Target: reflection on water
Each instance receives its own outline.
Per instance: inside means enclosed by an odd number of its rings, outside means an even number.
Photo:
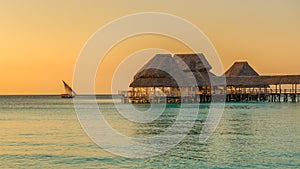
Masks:
[[[119,168],[244,168],[300,168],[300,128],[299,124],[300,116],[300,105],[290,103],[284,104],[262,103],[255,103],[227,104],[221,121],[217,129],[207,142],[202,145],[198,141],[200,132],[207,115],[209,104],[201,104],[197,119],[194,126],[182,142],[169,151],[159,156],[145,159],[132,159],[115,156],[97,147],[86,135],[82,130],[77,119],[71,100],[61,99],[57,96],[0,96],[0,168]],[[118,113],[112,104],[105,101],[100,107],[107,121],[114,128],[124,134],[134,137],[152,136],[160,133],[173,124],[178,114],[179,105],[170,104],[159,118],[149,123],[138,123],[129,121]],[[135,105],[138,110],[145,111],[149,109],[148,105]],[[101,100],[106,98],[98,98],[99,105]]]

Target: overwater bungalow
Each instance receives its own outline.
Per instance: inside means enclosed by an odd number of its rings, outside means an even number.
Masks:
[[[246,62],[236,62],[221,76],[217,76],[211,72],[212,67],[211,66],[203,54],[191,54],[174,54],[174,57],[170,54],[157,54],[147,63],[143,66],[133,78],[129,91],[121,92],[120,93],[123,97],[124,102],[142,103],[157,102],[157,103],[164,102],[172,103],[187,102],[212,102],[212,95],[225,95],[225,100],[216,100],[219,101],[235,102],[256,101],[285,102],[289,101],[298,102],[299,100],[299,92],[297,89],[297,84],[300,84],[300,75],[293,75],[261,76]],[[287,85],[291,87],[282,89],[282,85]],[[227,83],[221,83],[223,78]]]
[[[183,72],[179,64],[173,59],[172,55],[168,54],[158,54],[142,67],[139,72],[135,75],[132,83],[130,84],[131,90],[128,95],[130,99],[134,102],[150,102],[155,100],[159,102],[166,97],[173,98],[172,100],[175,102],[178,102],[181,96],[190,96],[190,94],[195,92],[194,90],[197,85],[193,85],[191,80],[188,76],[192,76],[191,74],[187,76],[186,77],[187,73]],[[182,90],[179,89],[179,86],[181,86]],[[176,77],[176,79],[173,78]]]
[[[286,102],[290,101],[295,102],[299,102],[299,95],[300,91],[297,90],[297,86],[300,82],[300,75],[260,75],[246,62],[235,62],[225,73],[226,79],[227,89],[227,101],[258,101],[281,102]]]

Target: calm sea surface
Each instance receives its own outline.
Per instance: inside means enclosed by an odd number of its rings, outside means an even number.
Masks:
[[[199,134],[209,108],[208,104],[201,104],[196,122],[189,134],[183,141],[172,149],[161,155],[144,159],[134,159],[117,156],[104,151],[91,141],[84,132],[80,125],[73,107],[72,100],[62,99],[57,96],[0,96],[0,168],[300,168],[300,103],[231,103],[226,105],[222,119],[213,135],[203,145],[198,142]],[[153,123],[134,125],[127,125],[131,122],[123,123],[124,119],[120,116],[108,98],[100,97],[96,100],[100,103],[105,116],[115,129],[129,135],[153,135],[162,131],[173,123],[179,108],[178,104],[168,105],[163,115]],[[137,109],[147,109],[147,105],[137,105]]]

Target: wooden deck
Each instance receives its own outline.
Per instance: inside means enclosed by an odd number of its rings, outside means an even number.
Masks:
[[[187,96],[154,96],[140,95],[136,92],[134,96],[120,93],[122,97],[122,102],[127,103],[131,102],[132,103],[208,103],[213,101],[216,102],[300,102],[300,90],[292,89],[286,90],[263,89],[261,90],[252,90],[254,91],[238,90],[232,91],[228,90],[223,94],[213,94],[209,93],[203,94],[194,94]]]

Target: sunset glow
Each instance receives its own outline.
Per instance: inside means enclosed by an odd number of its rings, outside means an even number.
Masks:
[[[225,69],[229,67],[237,60],[246,60],[261,74],[300,74],[299,63],[300,51],[299,47],[300,41],[300,1],[294,0],[279,1],[267,0],[240,1],[236,0],[222,1],[205,1],[192,0],[187,2],[178,0],[156,1],[90,1],[86,2],[77,0],[51,1],[27,0],[28,1],[4,0],[0,2],[0,33],[1,37],[0,42],[0,94],[60,94],[63,90],[61,80],[72,83],[73,72],[77,57],[86,42],[99,28],[120,17],[139,12],[164,12],[183,18],[195,25],[205,33],[213,43],[219,54]],[[110,89],[112,77],[115,70],[125,57],[139,50],[150,48],[157,48],[169,51],[173,53],[185,53],[191,51],[187,47],[175,40],[167,37],[146,35],[133,37],[121,42],[112,48],[99,68],[96,81],[96,93],[111,93]]]

